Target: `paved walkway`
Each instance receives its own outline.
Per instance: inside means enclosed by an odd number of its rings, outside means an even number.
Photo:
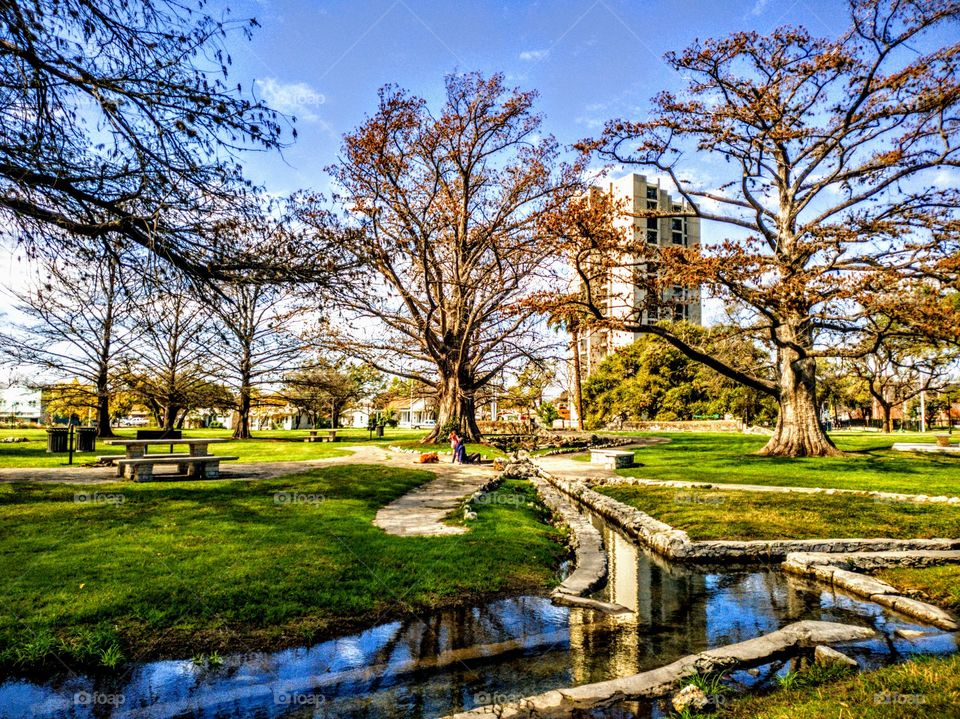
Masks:
[[[390,534],[405,536],[431,536],[461,534],[468,530],[463,527],[444,524],[443,519],[459,506],[463,499],[472,494],[496,476],[491,464],[479,465],[457,465],[447,462],[415,466],[419,468],[428,469],[438,475],[437,479],[420,486],[380,509],[373,523]],[[400,455],[408,458],[413,455]]]
[[[338,445],[337,448],[352,452],[347,455],[306,460],[263,462],[225,462],[221,464],[220,479],[242,479],[249,480],[266,479],[307,472],[322,466],[345,464],[383,464],[407,468],[412,466],[428,469],[435,468],[439,472],[444,471],[444,465],[422,465],[414,463],[414,454],[391,452],[388,448],[378,445]],[[76,464],[72,466],[37,468],[0,468],[0,482],[43,482],[77,484],[122,482],[127,480],[117,477],[115,467]],[[154,476],[162,477],[164,472],[161,468]]]
[[[254,462],[248,463],[226,462],[221,464],[220,479],[240,479],[249,480],[266,479],[311,471],[319,466],[353,463],[384,463],[384,452],[377,447],[369,446],[346,446],[341,448],[354,453],[349,455],[299,461]],[[116,476],[116,468],[106,466],[87,466],[78,464],[73,466],[41,468],[0,468],[0,483],[21,482],[42,482],[76,484],[101,484],[127,481]],[[154,476],[162,478],[164,470],[160,470]]]

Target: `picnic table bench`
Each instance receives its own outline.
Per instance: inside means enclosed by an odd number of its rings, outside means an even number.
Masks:
[[[325,435],[318,435],[318,430],[310,430],[309,436],[304,439],[305,442],[337,442],[337,430],[328,430]]]
[[[590,452],[590,460],[592,464],[599,464],[611,470],[633,467],[635,459],[635,453],[631,450],[603,449],[592,449]]]
[[[237,460],[239,457],[228,457],[212,455],[207,449],[210,444],[231,441],[224,438],[194,438],[188,439],[159,438],[155,439],[124,439],[108,440],[105,444],[125,446],[125,457],[114,455],[97,458],[104,462],[117,463],[117,476],[122,477],[128,468],[134,481],[149,481],[153,475],[153,466],[159,464],[177,465],[180,474],[187,474],[192,477],[209,478],[219,475],[219,462]],[[147,450],[151,444],[156,445],[187,445],[189,451],[185,453],[162,453],[150,454]]]
[[[117,461],[120,475],[126,470],[130,479],[136,482],[153,481],[153,467],[157,465],[177,464],[178,468],[178,474],[185,474],[191,479],[215,479],[219,477],[219,465],[221,461],[230,461],[240,459],[236,456],[211,455],[201,456],[165,456],[149,455],[136,459],[121,459]]]

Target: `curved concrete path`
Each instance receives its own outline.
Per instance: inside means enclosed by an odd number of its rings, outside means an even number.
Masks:
[[[447,461],[433,464],[414,464],[418,468],[427,469],[438,475],[436,479],[412,490],[379,510],[374,520],[375,525],[390,534],[405,536],[432,536],[462,534],[468,530],[464,527],[443,524],[443,519],[459,506],[463,500],[491,481],[497,475],[491,465],[458,465]],[[398,455],[407,458],[412,455]],[[407,465],[413,460],[407,459]]]

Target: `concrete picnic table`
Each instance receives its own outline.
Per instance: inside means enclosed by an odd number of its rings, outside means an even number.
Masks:
[[[103,444],[125,446],[126,459],[136,459],[143,458],[147,453],[148,445],[170,445],[185,444],[189,446],[189,456],[193,457],[209,455],[207,445],[232,441],[226,438],[199,438],[177,439],[163,438],[165,439],[121,439],[107,440]]]
[[[309,430],[309,436],[304,439],[305,442],[337,442],[337,432],[336,428],[331,430],[326,430],[326,436],[318,436],[318,430]]]

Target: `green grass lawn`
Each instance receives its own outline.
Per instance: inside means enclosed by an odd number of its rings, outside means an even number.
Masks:
[[[896,452],[889,449],[894,442],[934,441],[932,434],[835,433],[832,437],[847,456],[835,458],[770,458],[754,454],[768,441],[766,437],[726,433],[647,433],[641,436],[665,436],[670,442],[637,449],[636,459],[642,466],[618,472],[624,476],[712,483],[739,483],[887,491],[934,495],[960,495],[960,456]]]
[[[905,716],[914,719],[946,719],[960,716],[960,654],[944,658],[927,657],[861,674],[854,674],[842,679],[817,683],[797,682],[803,686],[779,689],[769,694],[729,700],[721,711],[710,716],[716,719],[900,719]]]
[[[335,443],[316,442],[308,443],[303,441],[309,430],[279,430],[254,432],[254,439],[211,445],[210,450],[215,454],[238,456],[240,462],[295,461],[349,455],[342,447],[347,444],[364,444],[368,442],[388,444],[400,441],[415,441],[426,434],[420,430],[386,430],[384,438],[368,439],[369,432],[359,429],[342,429],[337,431],[341,442]],[[0,439],[7,437],[27,437],[31,441],[24,443],[0,443],[0,467],[56,467],[67,465],[67,454],[46,454],[47,435],[45,430],[22,429],[18,430],[0,429]],[[75,455],[74,464],[80,464],[95,461],[96,456],[124,453],[123,448],[105,444],[98,439],[96,452]],[[202,437],[230,438],[231,430],[184,430],[183,438]],[[114,430],[118,438],[135,438],[135,429]],[[160,442],[153,451],[167,451]],[[175,447],[174,451],[186,451],[185,447]]]
[[[469,533],[446,537],[399,537],[388,535],[371,524],[377,509],[435,475],[425,471],[345,464],[285,478],[252,483],[223,481],[82,486],[0,484],[0,573],[4,578],[4,600],[0,609],[0,665],[59,667],[54,655],[82,664],[113,664],[118,651],[125,657],[190,656],[198,652],[263,649],[308,643],[322,636],[347,634],[359,627],[441,606],[475,602],[494,595],[544,591],[557,582],[557,567],[565,552],[560,532],[544,522],[543,509],[525,506],[535,495],[527,482],[507,482],[498,492],[523,495],[521,502],[492,502],[479,505]]]
[[[946,565],[942,566],[916,569],[910,568],[893,568],[882,570],[876,574],[877,577],[906,592],[918,595],[924,600],[953,611],[960,611],[960,565]]]
[[[858,537],[923,538],[960,537],[960,507],[887,501],[848,495],[802,495],[739,491],[719,491],[622,485],[597,488],[601,493],[641,510],[662,521],[687,532],[693,540],[760,540]]]

